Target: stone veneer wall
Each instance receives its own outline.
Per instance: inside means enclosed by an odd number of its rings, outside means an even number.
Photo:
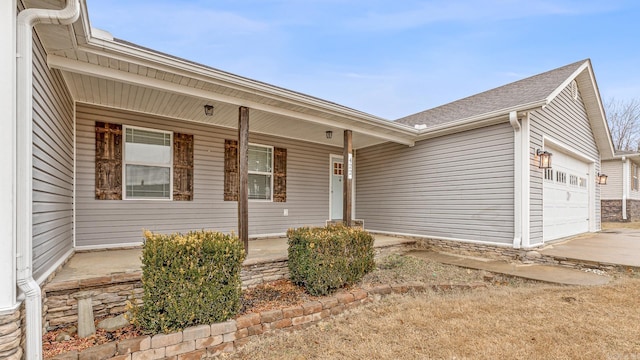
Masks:
[[[603,222],[611,222],[634,221],[640,221],[640,200],[627,200],[627,220],[622,220],[622,200],[601,200],[601,216]]]
[[[19,308],[14,311],[7,314],[0,315],[0,359],[15,360],[21,360],[23,355],[23,350],[22,346],[24,342],[23,329],[22,323],[24,318],[22,308]]]

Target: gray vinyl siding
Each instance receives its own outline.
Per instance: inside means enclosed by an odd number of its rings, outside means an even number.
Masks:
[[[491,126],[418,142],[413,148],[391,143],[369,147],[356,152],[356,217],[364,220],[365,227],[370,230],[508,244],[513,243],[514,229],[514,142],[513,128],[507,123]]]
[[[78,157],[76,246],[98,247],[108,245],[141,243],[143,229],[165,233],[204,229],[211,229],[224,232],[237,231],[237,202],[223,200],[224,156],[224,139],[237,139],[237,131],[198,123],[184,122],[142,114],[77,104],[77,137]],[[102,121],[189,134],[194,134],[194,201],[132,200],[95,200],[95,121]],[[329,159],[331,153],[340,154],[340,148],[261,135],[251,133],[249,138],[251,143],[287,148],[287,201],[283,203],[259,201],[249,201],[249,236],[284,233],[288,228],[309,225],[324,225],[329,215]],[[288,209],[288,217],[283,216],[284,209]]]
[[[608,176],[607,185],[601,188],[601,192],[602,200],[621,200],[623,192],[623,180],[622,176],[624,163],[619,159],[614,160],[602,161],[602,172]]]
[[[547,136],[591,158],[596,160],[595,169],[596,173],[600,172],[600,156],[581,96],[575,101],[571,95],[571,90],[569,85],[547,106],[543,109],[532,112],[530,126],[530,151],[533,155],[537,149],[542,149],[543,136]],[[531,194],[530,199],[530,224],[531,230],[530,237],[531,245],[540,244],[543,240],[543,192],[542,171],[532,161],[530,169]],[[595,207],[597,228],[600,229],[600,187],[590,183],[589,186],[596,186]]]
[[[46,53],[38,38],[34,34],[33,49],[33,199],[33,270],[34,278],[39,279],[55,269],[51,268],[73,248],[73,174],[74,170],[73,159],[73,102],[60,73],[56,70],[50,70],[46,64]]]

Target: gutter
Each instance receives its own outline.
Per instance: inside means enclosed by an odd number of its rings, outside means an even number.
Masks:
[[[25,358],[32,360],[42,360],[42,315],[41,292],[40,285],[33,279],[32,252],[32,160],[33,133],[32,115],[33,91],[32,87],[33,27],[38,24],[52,24],[67,25],[76,21],[80,14],[80,5],[79,0],[68,0],[65,8],[60,10],[38,9],[26,9],[20,12],[17,17],[16,42],[16,89],[17,93],[16,122],[16,241],[17,284],[26,297],[26,335]]]

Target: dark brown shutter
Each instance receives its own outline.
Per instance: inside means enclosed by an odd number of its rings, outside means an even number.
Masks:
[[[281,148],[274,148],[274,180],[273,178],[274,187],[273,202],[286,202],[286,183],[287,161],[287,149]]]
[[[173,170],[174,174],[173,183],[173,201],[193,201],[193,180],[194,168],[193,164],[194,154],[194,135],[174,133],[173,136]]]
[[[122,200],[122,126],[119,124],[113,124],[102,122],[96,122],[95,127],[95,199],[100,200]]]
[[[224,201],[238,201],[239,183],[238,154],[238,142],[235,140],[225,140],[224,169]]]

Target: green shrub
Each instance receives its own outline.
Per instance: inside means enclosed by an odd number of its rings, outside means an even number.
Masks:
[[[288,230],[288,264],[291,281],[305,287],[308,292],[313,295],[326,295],[334,290],[358,281],[375,266],[373,245],[374,241],[373,236],[364,230],[337,225],[329,225],[325,227],[312,228],[306,227]]]
[[[185,235],[180,234],[162,235],[146,231],[142,255],[143,304],[139,307],[132,309],[132,322],[148,333],[166,333],[180,330],[190,326],[224,321],[236,315],[240,308],[241,283],[240,274],[245,255],[242,243],[238,240],[237,236],[208,231],[189,232]]]

